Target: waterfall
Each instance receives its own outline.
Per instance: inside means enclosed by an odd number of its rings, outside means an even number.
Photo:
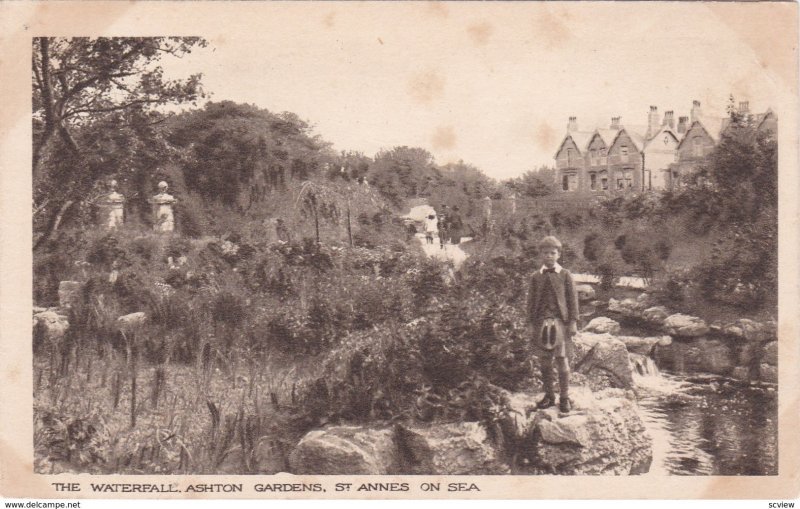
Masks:
[[[629,358],[634,371],[634,375],[638,375],[640,377],[660,377],[660,372],[654,360],[650,356],[634,353],[629,353]]]

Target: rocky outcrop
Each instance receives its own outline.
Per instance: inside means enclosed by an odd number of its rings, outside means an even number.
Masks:
[[[777,366],[769,365],[771,364],[761,363],[759,366],[759,379],[764,382],[778,384],[778,370]]]
[[[596,293],[595,289],[591,285],[585,284],[577,284],[576,287],[576,291],[581,302],[587,302],[591,301],[595,299]]]
[[[605,333],[616,334],[620,332],[620,324],[615,320],[605,317],[596,317],[589,322],[583,329],[583,331],[601,334]]]
[[[51,341],[56,341],[61,339],[65,334],[69,327],[69,323],[67,317],[52,310],[47,310],[33,314],[33,325],[35,335],[37,330],[41,331],[42,338]]]
[[[620,340],[626,347],[629,353],[633,353],[650,356],[656,346],[667,346],[671,344],[672,340],[671,336],[664,335],[662,336],[645,337],[633,336],[616,336],[616,339]]]
[[[642,318],[647,322],[652,325],[659,327],[663,326],[665,321],[670,314],[668,310],[663,306],[654,306],[644,310],[642,313]]]
[[[629,389],[634,385],[631,365],[625,344],[615,337],[609,334],[600,334],[585,332],[579,332],[574,339],[574,353],[571,365],[573,371],[586,375],[590,386],[594,389],[610,387]]]
[[[500,459],[498,450],[490,439],[484,427],[475,421],[424,426],[408,425],[397,425],[398,446],[403,452],[402,473],[420,475],[427,474],[450,475],[489,475],[509,473],[511,468]]]
[[[708,326],[705,321],[697,317],[678,313],[669,316],[664,321],[664,330],[669,334],[673,336],[688,337],[697,337],[706,335],[709,331]]]
[[[778,365],[778,341],[773,341],[763,346],[763,353],[761,357],[761,362],[774,366]]]
[[[566,415],[560,414],[556,408],[537,411],[530,416],[529,438],[535,442],[534,468],[542,473],[574,475],[579,474],[595,474],[618,475],[644,473],[648,471],[652,458],[652,442],[636,409],[636,404],[623,396],[622,391],[612,390],[601,392],[596,396],[583,387],[572,391],[573,411]]]
[[[81,299],[82,284],[77,281],[61,281],[58,288],[59,306],[64,309],[68,309],[79,303]]]
[[[312,431],[305,435],[290,455],[289,460],[291,472],[295,474],[328,475],[379,475],[397,472],[398,456],[394,438],[394,432],[390,429],[373,429],[357,426],[335,426]]]
[[[129,331],[134,330],[142,326],[146,321],[146,314],[143,312],[136,312],[125,315],[118,317],[117,322],[117,327],[124,331]]]
[[[657,364],[668,370],[681,373],[709,373],[719,375],[730,375],[736,365],[736,354],[729,344],[719,339],[696,338],[689,341],[674,341],[668,345],[658,345],[654,350]]]
[[[762,342],[775,339],[767,325],[750,319],[743,318],[737,320],[722,327],[722,332],[737,339],[752,342]]]
[[[633,319],[642,319],[642,312],[645,308],[637,299],[627,298],[620,300],[610,298],[608,304],[608,311],[617,313],[626,318]]]

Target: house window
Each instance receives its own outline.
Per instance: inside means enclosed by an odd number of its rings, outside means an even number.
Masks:
[[[597,151],[596,149],[592,149],[590,153],[591,164],[592,166],[596,166],[597,164]]]
[[[628,147],[626,146],[621,146],[620,151],[620,158],[621,162],[628,162]]]
[[[600,164],[602,165],[606,165],[607,163],[607,153],[606,149],[601,149],[600,154]]]
[[[563,175],[562,178],[562,190],[564,191],[568,191],[569,189],[569,176],[567,175]]]
[[[693,153],[695,157],[702,157],[703,153],[702,138],[698,136],[693,139],[693,149],[694,149]]]
[[[590,189],[592,190],[596,190],[597,184],[597,175],[594,173],[590,173]]]
[[[632,172],[628,171],[627,170],[624,174],[625,188],[632,188],[633,186]]]
[[[601,172],[600,177],[600,182],[602,191],[603,190],[608,190],[609,187],[608,178],[607,172]]]
[[[570,167],[572,166],[572,160],[573,156],[572,152],[573,152],[572,148],[568,148],[567,151],[567,166]]]
[[[618,178],[617,181],[617,189],[622,190],[620,189],[624,189],[624,179],[622,178]]]

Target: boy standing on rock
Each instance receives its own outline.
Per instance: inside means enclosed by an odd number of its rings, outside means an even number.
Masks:
[[[545,394],[544,398],[536,404],[538,408],[546,408],[555,405],[555,398],[553,374],[553,361],[555,357],[559,380],[560,393],[559,410],[563,413],[568,413],[571,409],[571,403],[568,396],[569,384],[569,371],[568,356],[572,349],[573,336],[577,333],[577,319],[579,315],[577,294],[571,274],[557,263],[562,249],[561,241],[552,236],[546,236],[539,244],[543,265],[533,275],[531,279],[527,305],[527,316],[533,331],[533,344],[539,360]]]

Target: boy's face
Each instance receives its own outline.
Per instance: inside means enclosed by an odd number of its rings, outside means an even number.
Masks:
[[[542,250],[541,254],[543,261],[544,265],[549,268],[552,268],[559,259],[559,249],[552,247],[547,247]]]

